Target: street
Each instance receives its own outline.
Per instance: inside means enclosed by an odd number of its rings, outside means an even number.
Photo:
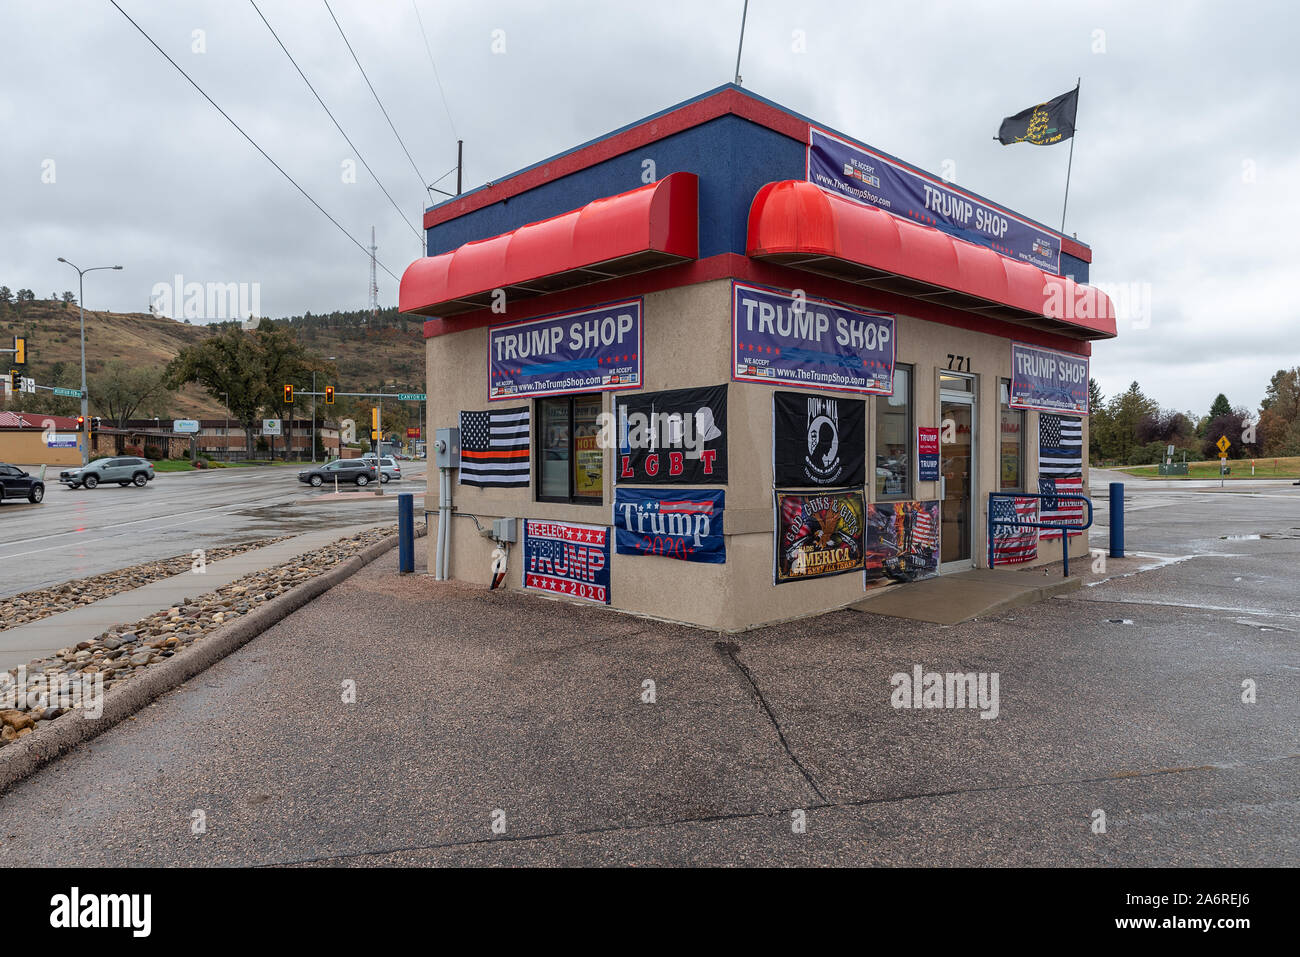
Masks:
[[[256,539],[392,518],[396,515],[395,495],[401,491],[423,494],[425,462],[401,461],[403,480],[384,485],[384,497],[331,504],[332,488],[313,489],[297,481],[297,472],[311,463],[160,474],[144,488],[102,485],[94,490],[71,489],[58,483],[58,467],[47,470],[45,501],[38,506],[10,500],[0,505],[0,597],[162,558]]]
[[[1300,864],[1300,617],[1300,490],[1277,484],[1223,492],[1128,484],[1128,558],[1112,562],[1077,593],[950,628],[848,611],[726,636],[464,583],[435,583],[423,572],[399,578],[392,552],[139,713],[0,796],[0,861],[4,866],[181,864],[766,864],[1247,866]],[[968,709],[909,710],[891,702],[892,679],[915,669],[1000,676],[996,718]],[[1093,547],[1105,547],[1106,511],[1100,507]],[[1104,504],[1106,474],[1093,472],[1094,498]]]

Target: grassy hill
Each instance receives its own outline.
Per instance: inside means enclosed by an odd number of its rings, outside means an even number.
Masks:
[[[376,391],[388,384],[402,391],[424,392],[424,354],[421,321],[405,321],[393,308],[381,311],[377,320],[362,312],[338,312],[322,316],[305,315],[274,321],[288,325],[305,348],[323,360],[333,355],[340,379],[333,384],[341,391]],[[140,313],[93,312],[86,311],[86,355],[88,375],[92,375],[114,359],[140,366],[164,366],[184,347],[213,334],[216,328]],[[40,300],[16,306],[0,304],[0,340],[6,348],[14,334],[27,336],[28,360],[25,374],[34,377],[39,384],[78,388],[80,383],[79,315],[77,306]],[[190,385],[171,396],[157,412],[173,418],[223,417],[223,400],[208,395],[200,386]],[[0,370],[7,371],[6,357],[0,355]],[[22,402],[10,402],[10,408],[22,407]]]

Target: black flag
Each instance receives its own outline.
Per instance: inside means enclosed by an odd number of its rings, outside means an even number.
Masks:
[[[1078,98],[1078,87],[1046,102],[1024,110],[1013,116],[1003,119],[997,138],[1003,145],[1025,142],[1034,145],[1052,145],[1074,137]]]

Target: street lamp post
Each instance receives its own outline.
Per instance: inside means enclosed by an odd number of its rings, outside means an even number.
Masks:
[[[229,417],[230,413],[229,404],[229,392],[221,392],[223,397],[226,409],[225,425],[223,433],[223,442],[225,449],[225,461],[231,461],[231,449],[229,441]]]
[[[81,414],[83,423],[88,420],[88,396],[86,376],[84,312],[84,274],[91,271],[108,269],[115,270],[122,270],[121,265],[80,268],[63,257],[58,257],[58,261],[69,265],[79,273],[79,289],[78,298],[80,317],[81,384]],[[89,463],[89,440],[83,437],[82,450],[83,466]]]

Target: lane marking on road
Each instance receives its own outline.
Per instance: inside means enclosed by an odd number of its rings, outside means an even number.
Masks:
[[[45,552],[84,545],[107,540],[119,536],[109,535],[89,539],[81,538],[58,545],[0,556],[0,560],[12,559]],[[178,527],[195,522],[207,521],[217,517],[223,517],[218,515],[210,515],[199,518],[155,527],[151,530],[159,530]],[[251,503],[239,503],[231,506],[222,506],[218,508],[240,507]],[[140,520],[136,522],[122,523],[126,525],[132,525],[151,520]],[[74,533],[60,533],[56,535],[45,537],[57,537]],[[161,518],[174,517],[173,515],[159,517]],[[103,529],[93,529],[98,532]],[[196,513],[190,512],[191,517]]]
[[[1300,619],[1300,613],[1261,609],[1166,601],[1159,601],[1130,598],[1077,598],[1067,595],[1058,595],[1053,598],[1059,601],[1085,601],[1091,603],[1110,603],[1115,604],[1178,608],[1224,612],[1258,617]]]

